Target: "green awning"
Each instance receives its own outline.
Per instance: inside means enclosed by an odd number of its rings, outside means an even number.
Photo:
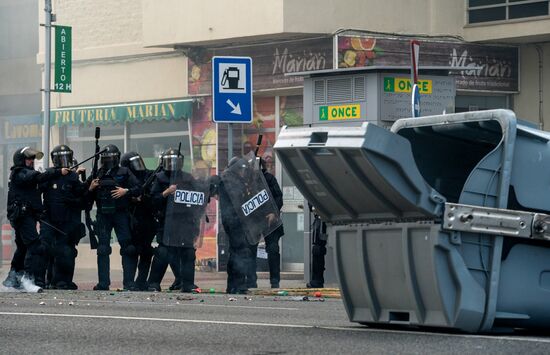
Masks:
[[[64,109],[57,109],[51,110],[50,117],[50,124],[59,126],[70,125],[95,125],[122,124],[125,122],[138,122],[149,121],[172,120],[189,119],[192,114],[192,100],[179,100],[175,101],[149,102],[124,105],[91,106],[83,107],[76,107]]]

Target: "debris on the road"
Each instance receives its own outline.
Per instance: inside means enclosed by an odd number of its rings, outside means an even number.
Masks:
[[[110,292],[111,297],[112,296],[116,294],[114,292]]]
[[[322,293],[319,291],[316,291],[316,293],[315,291],[313,295],[315,295],[313,296],[318,298],[322,297]]]
[[[178,296],[177,295],[176,300],[183,301],[190,301],[195,299],[195,297],[187,296]]]
[[[309,297],[307,296],[298,296],[296,297],[291,297],[290,300],[295,301],[309,301]]]
[[[74,304],[75,303],[71,301],[67,304],[69,304],[69,306],[73,306]]]
[[[277,295],[282,296],[288,296],[288,291],[284,290],[280,290],[282,291],[278,291],[277,294]]]
[[[58,305],[63,305],[63,302],[58,302]]]
[[[212,294],[216,292],[215,288],[210,288],[209,291],[209,293],[213,293]]]
[[[193,288],[193,293],[202,293],[202,289],[198,287],[194,289]]]
[[[14,306],[17,306],[17,303],[14,303]]]
[[[204,303],[205,302],[203,298],[202,300],[201,298],[200,303]]]
[[[237,301],[237,299],[233,297],[231,297],[230,296],[229,301]]]
[[[244,296],[244,299],[250,301],[254,300],[251,298],[253,297]]]
[[[40,305],[45,305],[47,304],[43,301],[38,304]]]

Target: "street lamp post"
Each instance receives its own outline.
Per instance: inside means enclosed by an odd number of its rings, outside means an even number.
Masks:
[[[44,94],[44,111],[42,133],[42,151],[44,152],[43,163],[43,168],[46,169],[49,165],[49,160],[50,132],[50,103],[51,81],[51,33],[52,11],[51,0],[45,0],[45,9],[44,7],[45,15],[45,59],[44,86],[43,90]]]

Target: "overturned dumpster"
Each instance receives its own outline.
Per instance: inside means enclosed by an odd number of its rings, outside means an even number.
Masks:
[[[397,120],[389,131],[373,124],[365,123],[359,127],[317,127],[283,128],[274,147],[283,165],[298,188],[328,225],[329,241],[333,245],[337,272],[346,309],[351,321],[375,325],[392,324],[456,329],[469,332],[489,332],[508,328],[550,328],[550,215],[550,135],[517,120],[513,112],[505,109]]]

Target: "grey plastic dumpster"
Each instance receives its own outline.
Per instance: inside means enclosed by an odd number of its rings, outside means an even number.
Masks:
[[[283,165],[301,192],[328,224],[329,240],[334,249],[337,272],[346,309],[351,321],[367,324],[395,324],[458,329],[469,332],[488,332],[503,328],[550,328],[550,217],[546,214],[550,209],[550,135],[517,121],[513,112],[505,109],[397,120],[390,131],[366,122],[360,127],[323,127],[283,128],[274,147]]]

